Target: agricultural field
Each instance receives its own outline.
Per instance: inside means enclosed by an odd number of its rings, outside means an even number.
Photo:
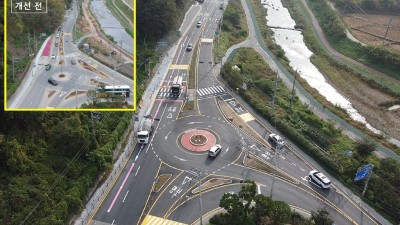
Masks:
[[[387,15],[355,14],[343,14],[343,20],[347,27],[353,36],[360,41],[368,45],[383,45],[390,49],[395,51],[400,52],[400,16]]]

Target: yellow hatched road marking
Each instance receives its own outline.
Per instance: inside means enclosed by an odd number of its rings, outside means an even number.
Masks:
[[[203,38],[202,37],[201,42],[212,43],[213,41],[213,39],[209,38]]]
[[[149,215],[147,215],[141,224],[142,225],[186,225],[188,224],[180,223],[175,221],[164,219],[162,218]]]
[[[239,115],[243,120],[245,122],[251,121],[255,119],[250,113],[247,113]]]
[[[189,70],[189,65],[181,65],[173,64],[169,66],[169,69],[173,69],[184,70]]]

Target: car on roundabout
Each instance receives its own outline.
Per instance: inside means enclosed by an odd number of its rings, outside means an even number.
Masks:
[[[57,86],[58,84],[58,83],[55,79],[51,78],[49,78],[48,81],[48,83],[54,86]]]
[[[222,146],[218,144],[216,145],[215,145],[209,149],[211,150],[208,151],[208,157],[214,158],[218,156],[220,153],[222,149]]]

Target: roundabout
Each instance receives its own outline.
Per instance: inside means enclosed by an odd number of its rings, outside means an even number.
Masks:
[[[210,131],[203,129],[193,129],[185,132],[180,138],[180,143],[186,150],[194,152],[203,152],[207,151],[213,146],[216,144],[216,136]]]

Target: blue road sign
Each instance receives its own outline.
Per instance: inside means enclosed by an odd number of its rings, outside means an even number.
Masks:
[[[373,165],[369,163],[360,168],[362,169],[359,169],[355,175],[354,181],[358,181],[363,179],[367,177],[369,174],[373,166]]]

